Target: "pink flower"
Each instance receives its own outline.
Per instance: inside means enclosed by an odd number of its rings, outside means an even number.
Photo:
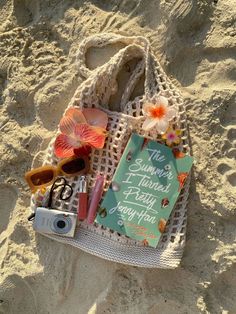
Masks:
[[[64,158],[73,156],[76,152],[76,155],[90,153],[91,147],[96,148],[103,148],[105,140],[107,134],[106,129],[108,121],[107,114],[100,110],[99,109],[91,108],[81,110],[74,108],[69,108],[61,120],[59,126],[61,133],[57,137],[55,141],[54,147],[55,155],[60,158]]]
[[[166,140],[166,144],[169,146],[171,146],[173,144],[179,144],[181,140],[180,138],[181,132],[182,131],[178,129],[176,130],[171,129],[173,128],[168,128],[168,129],[165,134],[162,135],[162,138]]]
[[[146,131],[148,131],[155,127],[159,133],[163,134],[164,133],[165,133],[169,125],[169,121],[170,121],[175,117],[177,112],[175,108],[172,106],[173,107],[168,106],[168,99],[162,96],[159,96],[155,103],[148,103],[144,104],[143,109],[143,113],[146,117],[146,119],[143,124],[142,128]]]

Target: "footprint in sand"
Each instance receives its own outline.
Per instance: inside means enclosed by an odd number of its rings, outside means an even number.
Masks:
[[[236,313],[236,307],[234,302],[235,298],[235,292],[234,294],[236,282],[236,265],[234,264],[229,268],[214,279],[212,281],[211,285],[207,288],[206,293],[204,300],[206,304],[206,308],[208,313]]]
[[[233,188],[234,187],[236,186],[236,172],[234,169],[234,163],[236,159],[236,128],[232,127],[230,127],[227,132],[227,139],[224,143],[222,147],[222,151],[227,158],[228,159],[224,159],[224,162],[222,162],[218,165],[217,170]]]
[[[235,187],[236,185],[236,172],[232,171],[232,172],[227,174],[227,178],[228,182],[232,185],[231,186]]]
[[[7,83],[6,84],[7,80],[7,74],[5,70],[4,72],[4,70],[0,68],[0,107],[3,103],[3,98],[2,98],[4,91],[5,88]],[[1,10],[0,13],[1,15]]]
[[[217,170],[222,176],[225,180],[227,182],[233,187],[235,187],[236,185],[236,172],[232,169],[230,164],[222,162],[218,165]]]
[[[17,22],[19,26],[23,26],[28,24],[34,21],[38,16],[39,9],[39,5],[38,1],[17,0],[16,0],[13,0],[13,13],[17,20]]]
[[[217,168],[217,171],[222,175],[223,175],[230,170],[231,170],[231,167],[226,163],[220,163]]]
[[[10,215],[15,206],[17,199],[18,196],[17,193],[16,189],[10,185],[6,184],[0,184],[0,192],[1,190],[0,197],[0,210],[1,214],[0,225],[0,234],[6,229],[9,221]]]
[[[11,5],[10,1],[4,0],[6,1],[2,0],[4,1],[0,1],[0,13],[1,17],[0,26],[5,23],[6,20],[10,17],[11,9]]]
[[[230,128],[227,133],[227,138],[228,136],[229,141],[234,142],[236,141],[236,128]]]
[[[12,275],[7,277],[0,286],[0,314],[6,314],[26,313],[35,314],[37,309],[36,302],[36,297],[30,286],[26,280],[17,275]]]
[[[236,128],[232,127],[228,129],[227,134],[227,147],[225,147],[225,154],[228,158],[236,160]]]

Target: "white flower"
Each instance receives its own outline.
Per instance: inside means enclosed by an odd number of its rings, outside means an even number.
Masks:
[[[155,127],[159,133],[163,134],[167,130],[169,125],[169,121],[170,121],[176,116],[177,112],[176,108],[172,106],[172,107],[168,106],[168,99],[162,96],[159,96],[155,102],[155,104],[153,103],[148,103],[144,104],[143,109],[143,113],[146,117],[142,127],[145,131],[149,131],[151,129]]]

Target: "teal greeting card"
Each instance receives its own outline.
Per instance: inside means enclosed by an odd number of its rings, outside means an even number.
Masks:
[[[109,188],[104,197],[97,214],[96,222],[129,237],[141,241],[146,245],[156,247],[172,210],[192,166],[193,158],[182,153],[174,153],[171,148],[153,141],[145,139],[137,134],[132,135],[124,151]]]

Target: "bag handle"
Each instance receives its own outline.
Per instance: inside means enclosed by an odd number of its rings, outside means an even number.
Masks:
[[[127,57],[127,54],[131,52],[136,53],[142,56],[142,61],[138,63],[129,80],[126,88],[122,96],[120,106],[122,112],[124,107],[129,100],[131,94],[140,76],[145,72],[144,94],[147,98],[151,98],[159,89],[157,81],[157,73],[155,73],[154,57],[151,52],[149,40],[141,36],[133,36],[129,37],[111,33],[100,34],[91,36],[83,40],[79,47],[77,54],[77,63],[80,73],[86,78],[96,76],[98,71],[100,75],[108,67],[113,65],[113,73],[115,78],[120,69],[123,58]],[[86,64],[86,54],[89,48],[94,47],[103,47],[109,44],[119,43],[118,42],[126,45],[125,47],[120,49],[108,62],[93,70],[89,69]]]
[[[80,72],[86,79],[92,75],[92,73],[96,72],[100,67],[97,68],[93,70],[89,69],[86,64],[86,54],[89,48],[94,47],[96,47],[100,48],[106,46],[110,44],[121,43],[125,44],[127,46],[133,44],[135,44],[141,46],[145,49],[149,43],[147,39],[141,36],[130,36],[130,37],[117,34],[109,33],[103,33],[101,34],[96,34],[84,39],[81,43],[78,49],[76,57],[77,63],[78,68]],[[119,53],[120,51],[116,52]]]
[[[144,91],[144,92],[147,99],[153,98],[151,97],[160,90],[158,83],[157,76],[158,75],[156,71],[155,64],[154,65],[155,58],[151,52],[151,48],[150,44],[146,39],[142,37],[147,43],[147,44],[143,50],[143,64],[138,64],[133,74],[134,75],[130,77],[130,82],[128,82],[127,87],[123,95],[121,102],[121,107],[123,111],[124,107],[129,100],[132,92],[138,80],[144,71],[145,72]],[[142,70],[143,67],[143,72]]]

